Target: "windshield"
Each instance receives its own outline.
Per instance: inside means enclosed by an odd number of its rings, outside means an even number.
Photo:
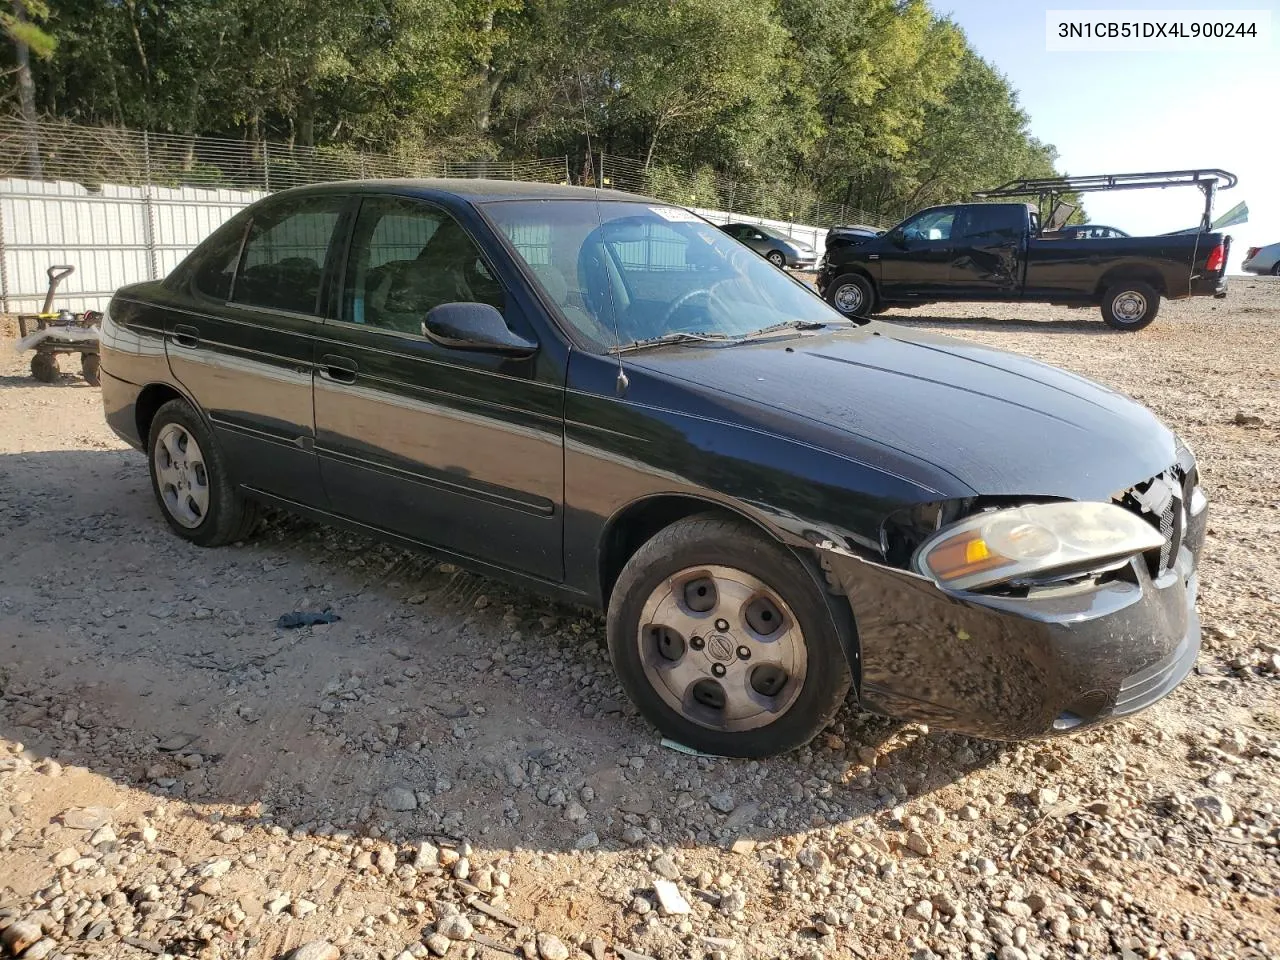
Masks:
[[[844,323],[845,319],[811,291],[712,225],[681,208],[631,201],[584,200],[499,201],[486,204],[485,212],[509,240],[566,320],[594,345],[604,349],[684,334],[716,339],[736,339],[765,329],[793,325]]]

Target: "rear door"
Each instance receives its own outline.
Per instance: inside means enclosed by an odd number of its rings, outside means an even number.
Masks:
[[[166,319],[166,349],[173,374],[203,409],[239,483],[309,505],[324,504],[315,457],[312,388],[313,355],[323,307],[326,271],[346,201],[336,194],[282,199],[256,209],[252,218],[223,237],[191,274],[191,312],[170,312]]]
[[[336,318],[327,323],[317,358],[315,405],[319,467],[332,512],[463,555],[558,582],[562,578],[563,422],[563,373],[552,370],[541,354],[520,360],[442,347],[424,335],[423,321],[431,308],[449,302],[483,302],[499,308],[510,326],[530,340],[538,339],[517,302],[469,233],[444,209],[415,199],[372,195],[363,200],[353,226]]]
[[[1026,208],[1015,205],[977,205],[960,208],[952,230],[953,252],[949,275],[950,285],[956,294],[966,299],[1015,299],[1018,295],[1028,227]]]

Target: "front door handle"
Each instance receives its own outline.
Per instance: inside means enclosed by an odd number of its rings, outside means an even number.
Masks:
[[[184,324],[178,324],[174,326],[171,336],[171,340],[177,345],[187,348],[194,348],[198,347],[200,341],[198,328]]]
[[[334,355],[325,355],[321,357],[319,371],[321,377],[328,380],[341,383],[354,383],[357,377],[358,367],[355,361],[345,357]]]

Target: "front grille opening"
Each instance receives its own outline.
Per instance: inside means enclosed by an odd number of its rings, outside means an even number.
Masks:
[[[1176,464],[1163,473],[1132,487],[1116,500],[1119,504],[1142,517],[1159,531],[1163,542],[1160,548],[1144,555],[1151,577],[1157,578],[1175,566],[1184,535],[1188,484],[1193,479]]]

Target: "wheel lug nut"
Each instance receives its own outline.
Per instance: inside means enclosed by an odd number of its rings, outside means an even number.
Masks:
[[[722,619],[718,619],[715,623],[716,629],[723,632],[729,630],[729,624],[727,620]]]
[[[704,646],[704,642],[702,638],[696,636],[690,639],[690,646],[696,650],[701,650]]]
[[[712,673],[717,677],[724,677],[726,673],[726,669],[724,665],[717,663],[712,665]]]
[[[744,645],[737,648],[737,655],[739,659],[746,660],[750,659],[751,653],[750,649]]]

